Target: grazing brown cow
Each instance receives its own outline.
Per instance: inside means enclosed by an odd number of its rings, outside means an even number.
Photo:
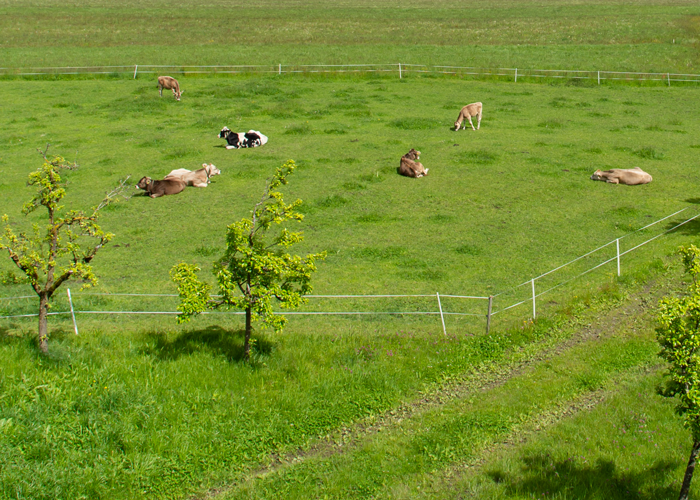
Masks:
[[[164,180],[170,179],[183,181],[187,186],[202,187],[206,187],[210,182],[210,178],[215,175],[219,175],[221,172],[215,165],[203,163],[203,168],[193,171],[195,172],[185,169],[177,169],[172,171],[167,175],[165,176]]]
[[[177,101],[180,101],[181,94],[185,91],[180,90],[178,81],[170,76],[158,76],[158,87],[161,98],[163,89],[171,89]]]
[[[138,183],[136,187],[145,191],[151,198],[155,198],[166,195],[177,194],[181,192],[185,189],[186,185],[184,181],[173,179],[153,180],[149,177],[143,177]]]
[[[465,119],[467,119],[473,130],[479,130],[482,117],[482,102],[477,102],[464,106],[461,110],[459,116],[457,120],[454,124],[455,128],[455,132],[459,130]],[[475,129],[474,128],[471,117],[478,116],[478,121],[477,128]],[[465,122],[463,128],[466,129],[466,124]]]
[[[638,167],[631,169],[614,169],[603,171],[597,169],[591,177],[592,180],[597,180],[606,181],[607,183],[631,185],[637,185],[650,183],[652,180],[652,176],[642,170]]]
[[[422,164],[417,161],[419,159],[421,152],[414,149],[411,149],[407,154],[402,156],[399,167],[397,171],[401,175],[414,178],[418,178],[428,174],[428,170]]]

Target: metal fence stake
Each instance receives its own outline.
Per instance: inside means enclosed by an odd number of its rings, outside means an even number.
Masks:
[[[436,292],[436,296],[438,301],[439,309],[442,323],[443,331],[443,332],[446,337],[446,330],[443,312],[441,305],[440,297],[438,292]]]
[[[620,250],[619,237],[616,241],[617,255],[617,274],[619,278],[621,276],[620,265]]]
[[[402,79],[402,68],[401,63],[398,63],[399,74],[399,78]]]
[[[281,75],[282,71],[282,66],[283,65],[279,64],[278,74]]]
[[[532,287],[532,292],[533,312],[533,320],[536,319],[536,300],[535,285],[535,281],[534,277],[531,281]]]
[[[515,68],[515,83],[517,83],[517,80],[518,72],[517,68]]]
[[[134,75],[133,78],[136,79],[137,73],[138,65],[135,65]]]
[[[77,324],[74,312],[74,309],[71,296],[70,289],[67,289],[67,293],[69,301],[72,319],[73,321],[75,333],[77,335],[79,335],[78,330]]]
[[[489,334],[490,330],[490,325],[492,309],[493,297],[491,294],[488,299],[487,322],[486,320],[486,334]]]

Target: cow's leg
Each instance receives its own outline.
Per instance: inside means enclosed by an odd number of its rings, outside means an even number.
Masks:
[[[472,130],[476,130],[475,129],[472,122],[471,116],[468,116],[468,118],[470,125],[472,128]]]
[[[479,113],[478,118],[477,130],[481,129],[480,128],[480,124],[482,116],[482,115],[483,114]]]
[[[160,97],[162,97],[162,93],[163,87],[160,85],[158,86],[159,92]]]

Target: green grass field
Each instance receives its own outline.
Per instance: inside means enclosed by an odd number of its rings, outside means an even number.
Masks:
[[[700,13],[694,0],[617,2],[557,0],[542,2],[511,0],[488,1],[478,0],[465,5],[454,2],[430,2],[425,0],[332,2],[260,1],[254,5],[231,7],[227,2],[181,2],[175,7],[169,2],[112,1],[92,0],[70,5],[54,0],[42,2],[0,1],[0,67],[161,64],[321,64],[384,63],[444,64],[466,66],[697,73],[700,32]]]
[[[657,297],[681,286],[673,249],[697,240],[699,224],[693,222],[623,258],[620,280],[612,263],[540,298],[534,324],[529,303],[495,317],[492,335],[484,336],[484,301],[442,300],[446,310],[482,316],[448,317],[446,337],[436,316],[293,317],[283,335],[257,330],[252,363],[243,364],[240,316],[208,316],[178,327],[173,317],[78,315],[79,337],[68,319],[51,318],[50,357],[39,356],[33,342],[35,319],[0,320],[0,498],[449,498],[667,498],[677,491],[691,443],[669,403],[653,393],[662,373],[652,330]],[[162,177],[171,170],[214,163],[223,171],[208,187],[154,200],[138,194],[103,211],[100,222],[117,237],[93,260],[101,293],[175,293],[167,271],[179,261],[199,263],[207,274],[222,250],[226,224],[246,216],[275,168],[291,157],[300,166],[284,190],[286,200],[303,199],[305,241],[298,252],[329,252],[313,279],[316,294],[499,294],[620,236],[623,251],[698,213],[698,87],[519,83],[410,75],[190,77],[181,77],[182,101],[158,96],[154,76],[136,78],[0,80],[0,208],[19,229],[41,219],[21,216],[20,207],[33,195],[25,180],[40,164],[39,147],[81,165],[70,175],[66,206],[87,209],[122,178]],[[406,62],[581,69],[697,72],[699,13],[693,2],[578,3],[482,2],[467,8],[443,3],[261,3],[257,9],[228,9],[223,5],[91,2],[79,6],[0,1],[0,67],[50,65]],[[109,297],[76,292],[76,307],[82,310],[174,310],[176,299]],[[335,301],[312,299],[305,310],[436,310],[434,297],[424,299]],[[641,167],[655,177],[650,185],[629,187],[590,181],[594,169]],[[216,135],[224,125],[236,131],[259,130],[270,138],[265,147],[227,151]],[[614,254],[614,246],[537,282],[539,291],[562,283]],[[485,104],[481,131],[450,130],[462,105],[478,100]],[[416,147],[431,175],[415,180],[396,175],[400,155]],[[0,298],[27,294],[27,285],[10,283],[11,261],[0,258]],[[31,301],[0,301],[0,316],[34,312]],[[528,285],[495,298],[495,310],[528,298]],[[635,231],[684,207],[687,211],[651,229]],[[63,293],[54,310],[66,310]]]

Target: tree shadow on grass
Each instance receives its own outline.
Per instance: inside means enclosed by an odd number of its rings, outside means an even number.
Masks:
[[[500,471],[491,471],[487,473],[494,482],[504,484],[506,493],[517,495],[526,493],[528,497],[543,498],[574,498],[582,500],[626,500],[630,499],[651,500],[674,498],[678,493],[681,484],[663,485],[669,472],[679,466],[678,461],[658,460],[650,465],[648,469],[638,472],[631,472],[618,469],[613,461],[599,459],[595,464],[585,465],[576,465],[572,459],[558,461],[554,461],[547,455],[539,454],[525,457],[522,475],[515,477]]]
[[[682,234],[688,236],[695,236],[700,235],[700,218],[689,221],[673,231],[673,232]],[[666,224],[665,229],[667,232],[674,228],[683,221],[677,221],[670,222]]]
[[[691,198],[684,200],[686,203],[695,204],[700,204],[700,198]]]
[[[167,334],[152,332],[146,334],[148,341],[143,351],[164,360],[175,360],[181,356],[199,352],[209,353],[216,356],[223,355],[230,361],[235,362],[244,360],[244,343],[245,331],[241,329],[234,330],[223,328],[219,326],[210,326],[203,329],[186,331],[171,339]],[[274,343],[254,333],[251,337],[252,346],[251,353],[267,355],[272,351]]]

